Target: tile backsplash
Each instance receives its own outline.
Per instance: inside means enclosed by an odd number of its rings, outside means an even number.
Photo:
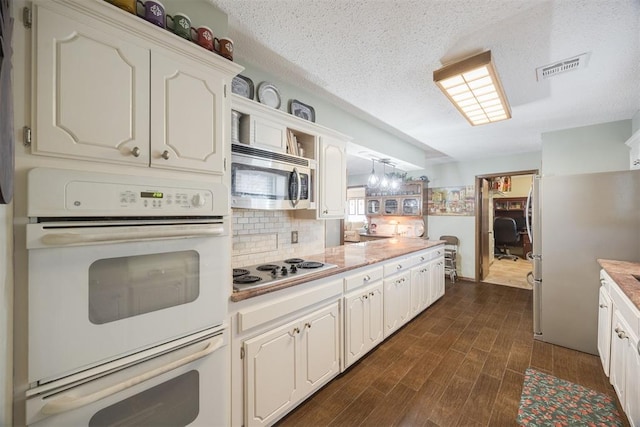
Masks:
[[[232,255],[232,266],[236,268],[261,263],[280,260],[293,257],[301,257],[324,252],[325,237],[324,222],[319,220],[295,218],[294,211],[273,211],[267,210],[233,209],[232,214],[232,240],[233,244]],[[298,243],[291,244],[291,231],[298,231]]]

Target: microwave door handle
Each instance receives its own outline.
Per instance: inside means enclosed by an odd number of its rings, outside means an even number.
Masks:
[[[289,190],[292,206],[294,207],[298,204],[300,197],[300,187],[301,183],[300,180],[300,176],[295,166],[291,175],[291,179],[289,185]],[[293,194],[291,194],[295,192],[295,198]]]
[[[42,414],[51,415],[70,411],[97,401],[127,389],[138,384],[207,356],[222,347],[224,343],[224,338],[219,336],[208,341],[208,345],[203,349],[163,366],[148,371],[144,373],[93,393],[81,396],[76,395],[72,392],[67,395],[64,394],[60,397],[44,405],[41,410]]]
[[[169,238],[189,238],[207,236],[219,236],[224,235],[225,231],[224,226],[220,225],[211,226],[210,224],[204,227],[200,226],[181,226],[169,229],[165,229],[152,227],[144,228],[141,227],[134,230],[129,231],[105,233],[75,233],[71,232],[46,234],[40,238],[41,243],[47,246],[60,246],[84,244],[99,243],[124,242],[146,240],[153,240]]]

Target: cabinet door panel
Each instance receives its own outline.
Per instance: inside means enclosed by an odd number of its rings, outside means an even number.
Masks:
[[[383,305],[383,285],[381,281],[380,284],[374,288],[371,289],[368,294],[368,333],[369,343],[367,351],[382,341],[384,336]]]
[[[263,146],[270,149],[285,152],[286,136],[286,126],[279,123],[263,119],[259,117],[252,117],[253,125],[253,143],[256,145]]]
[[[36,65],[35,69],[36,91],[34,140],[32,148],[33,153],[66,157],[85,158],[102,161],[148,165],[149,135],[149,51],[99,31],[100,23],[81,24],[38,5],[36,24]],[[132,153],[137,146],[140,154],[137,158]]]
[[[410,272],[408,271],[392,278],[384,280],[384,333],[386,337],[403,325],[410,318]]]
[[[245,361],[246,365],[245,392],[246,423],[250,426],[257,425],[265,425],[276,419],[291,406],[296,403],[299,397],[296,370],[298,364],[296,352],[296,340],[298,336],[293,325],[289,325],[275,331],[261,335],[245,343]]]
[[[174,169],[185,169],[213,173],[223,173],[224,149],[224,137],[222,120],[229,117],[225,110],[224,89],[224,78],[213,70],[190,62],[183,58],[175,58],[154,53],[152,57],[151,91],[151,165],[155,167]]]
[[[319,166],[319,217],[324,219],[333,218],[343,218],[345,213],[346,203],[346,164],[345,143],[336,139],[321,136],[319,145],[320,147]]]
[[[632,427],[640,427],[640,350],[638,338],[630,333],[628,341],[626,364],[626,382],[625,386],[626,400],[626,406],[625,411]]]
[[[625,349],[628,340],[618,337],[618,331],[628,331],[629,329],[618,311],[614,310],[612,321],[610,368],[610,381],[616,392],[621,403],[625,401],[624,377],[625,369]]]
[[[368,331],[366,330],[365,313],[365,307],[366,301],[360,293],[345,299],[345,329],[346,361],[346,366],[350,365],[364,354],[365,350],[365,340],[368,340]]]
[[[609,364],[611,340],[611,322],[612,310],[611,312],[612,302],[605,288],[601,286],[599,293],[599,303],[598,326],[598,350],[605,375],[609,376]]]
[[[340,367],[339,344],[339,318],[338,303],[331,306],[327,309],[304,321],[303,327],[302,344],[302,359],[307,362],[301,364],[306,368],[303,379],[305,382],[305,391],[310,391],[320,384],[327,381],[339,372]]]

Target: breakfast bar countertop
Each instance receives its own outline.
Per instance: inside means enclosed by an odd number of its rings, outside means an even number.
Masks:
[[[598,262],[636,307],[640,310],[640,281],[633,276],[640,277],[640,263],[634,262],[611,260],[598,259]]]
[[[233,292],[230,298],[233,303],[300,284],[352,270],[433,247],[446,243],[440,240],[429,240],[401,237],[349,244],[325,249],[324,253],[305,256],[305,260],[333,264],[338,267],[315,274],[280,282],[271,286],[267,286]]]

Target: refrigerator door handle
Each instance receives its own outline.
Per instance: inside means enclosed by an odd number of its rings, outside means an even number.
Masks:
[[[542,284],[542,280],[533,280],[533,290],[534,296],[533,300],[534,304],[533,311],[533,319],[534,339],[542,339],[541,314],[541,294],[542,290],[541,288]]]
[[[529,212],[531,212],[532,211],[531,206],[532,199],[533,185],[532,185],[529,190],[526,202],[525,209],[525,220],[527,233],[529,240],[529,242],[532,242],[531,224]]]

